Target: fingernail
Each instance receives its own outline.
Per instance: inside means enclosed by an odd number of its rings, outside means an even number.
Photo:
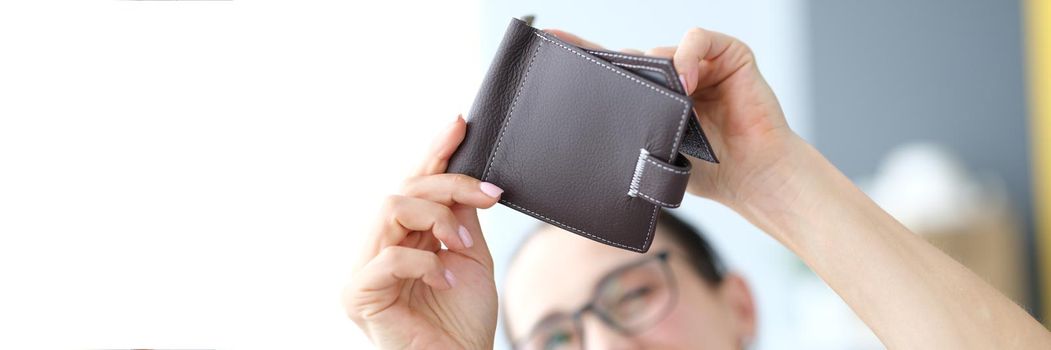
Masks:
[[[687,81],[684,75],[680,74],[679,73],[679,78],[682,85],[682,87],[684,91],[688,91]]]
[[[473,241],[468,231],[465,227],[461,225],[458,232],[460,238],[462,242],[465,246],[469,248],[473,245]]]
[[[445,269],[444,273],[444,277],[450,286],[451,287],[455,287],[456,283],[456,280],[454,276],[450,270],[446,269]]]
[[[491,183],[485,182],[481,182],[480,187],[481,191],[491,197],[495,198],[500,196],[503,191],[502,189]]]

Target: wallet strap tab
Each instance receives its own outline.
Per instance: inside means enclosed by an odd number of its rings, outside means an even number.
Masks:
[[[678,157],[680,165],[670,164],[655,157],[644,149],[640,149],[639,157],[627,192],[628,196],[639,198],[663,207],[676,208],[681,204],[690,176],[691,164],[682,157]]]

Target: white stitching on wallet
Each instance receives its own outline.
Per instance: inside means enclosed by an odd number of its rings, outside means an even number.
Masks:
[[[672,204],[661,201],[654,198],[640,191],[636,193],[645,198],[662,205],[666,207],[674,208],[679,206],[679,204]]]
[[[597,55],[627,59],[641,61],[645,62],[658,63],[663,64],[668,60],[663,60],[650,58],[630,56],[620,54],[603,52],[597,51],[588,51],[589,53]]]
[[[487,180],[491,166],[495,159],[497,153],[501,144],[504,133],[511,120],[513,112],[522,89],[527,81],[528,74],[535,59],[537,54],[544,43],[540,41],[531,57],[526,70],[518,87],[506,117],[503,122],[499,136],[495,146],[489,158],[487,165],[483,171],[482,178],[483,181]]]
[[[677,148],[681,133],[687,117],[689,104],[683,99],[664,91],[649,83],[630,76],[592,58],[575,51],[557,42],[538,33],[533,33],[544,40],[548,41],[587,60],[599,65],[624,77],[647,87],[654,91],[678,101],[683,104],[683,114],[677,129],[676,136],[673,141],[673,144],[668,158],[673,159]]]
[[[691,173],[688,171],[684,171],[678,170],[668,167],[653,160],[646,157],[645,161],[649,162],[660,168],[676,174],[684,175],[688,175]]]
[[[671,79],[670,74],[665,70],[654,67],[648,66],[630,64],[614,62],[610,62],[615,65],[623,67],[642,69],[660,72],[668,81],[670,85],[673,83]]]
[[[645,250],[625,245],[615,242],[607,240],[601,237],[595,236],[585,231],[581,230],[569,225],[567,225],[556,220],[543,215],[506,200],[500,200],[503,202],[511,206],[529,213],[532,215],[537,216],[543,219],[554,223],[560,227],[577,233],[581,233],[589,237],[596,239],[605,243],[614,245],[623,248],[641,252]],[[652,225],[652,218],[651,220],[651,227]]]
[[[635,197],[638,192],[639,187],[643,172],[645,167],[645,163],[644,161],[649,154],[645,149],[640,148],[640,152],[631,181],[629,185],[629,190],[627,193],[628,196]]]
[[[648,229],[649,232],[653,232],[656,218],[656,214],[659,206],[654,205],[651,213],[651,217]],[[652,242],[651,239],[652,234],[648,234],[644,242],[644,245],[641,251],[646,251]]]

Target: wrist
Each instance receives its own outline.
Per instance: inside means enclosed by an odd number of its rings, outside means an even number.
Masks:
[[[725,204],[779,241],[793,249],[794,235],[799,232],[805,232],[815,229],[809,225],[820,224],[813,219],[811,213],[820,211],[821,206],[828,204],[826,194],[854,187],[851,182],[844,176],[814,147],[794,133],[790,132],[785,137],[774,145],[769,146],[781,150],[764,168],[758,169],[745,179]]]

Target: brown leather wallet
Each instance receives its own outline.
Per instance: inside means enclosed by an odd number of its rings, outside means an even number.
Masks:
[[[660,207],[677,207],[683,198],[692,164],[680,152],[714,163],[718,162],[702,130],[670,60],[579,48],[513,18],[508,28],[468,115],[466,137],[450,160],[448,172],[465,174],[504,188],[500,203],[561,228],[604,244],[639,252],[649,249]]]

